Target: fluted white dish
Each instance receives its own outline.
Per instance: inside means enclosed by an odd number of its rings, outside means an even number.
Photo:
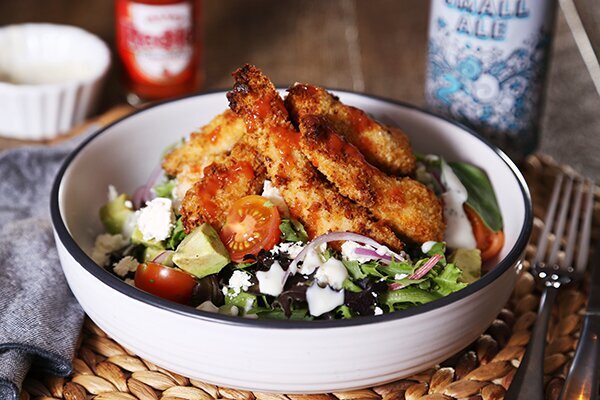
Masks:
[[[98,98],[104,78],[111,64],[110,51],[104,42],[92,34],[73,26],[50,24],[32,24],[12,25],[0,28],[0,136],[29,140],[41,140],[50,139],[66,132],[75,125],[83,121],[93,109]]]
[[[95,236],[102,230],[98,217],[98,209],[105,200],[107,185],[112,184],[120,191],[130,192],[148,177],[165,148],[227,108],[225,92],[200,95],[161,104],[138,112],[106,128],[86,141],[70,156],[57,176],[51,199],[51,210],[57,245],[64,272],[73,292],[90,318],[122,345],[158,365],[183,375],[220,385],[257,391],[310,393],[346,390],[372,386],[404,377],[440,362],[471,343],[489,326],[510,296],[518,271],[518,266],[530,234],[532,215],[530,198],[522,176],[515,167],[503,154],[464,128],[409,106],[355,93],[336,91],[342,101],[359,107],[387,121],[393,121],[407,132],[417,151],[440,154],[451,160],[463,160],[484,167],[495,189],[504,219],[506,243],[491,272],[463,290],[428,304],[389,314],[341,321],[262,321],[212,314],[166,301],[131,287],[96,265],[90,258]]]

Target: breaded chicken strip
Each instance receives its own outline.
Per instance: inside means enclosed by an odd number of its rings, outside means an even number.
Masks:
[[[234,113],[228,109],[214,118],[206,125],[191,134],[189,138],[180,146],[175,148],[164,157],[162,166],[166,174],[176,178],[176,184],[172,194],[177,204],[183,199],[186,193],[203,175],[204,168],[212,163],[220,163],[225,159],[234,145],[245,134],[245,126],[242,120]]]
[[[221,229],[225,222],[228,210],[234,202],[242,197],[253,194],[259,194],[266,178],[266,171],[260,156],[253,147],[247,144],[242,140],[235,145],[228,156],[223,161],[210,164],[204,170],[204,176],[189,189],[183,199],[181,207],[182,222],[185,230],[188,234],[197,226],[203,223],[208,223],[217,230]]]
[[[397,251],[403,247],[402,243],[385,223],[377,222],[366,209],[343,197],[310,163],[299,148],[299,134],[289,122],[287,110],[271,82],[255,67],[247,65],[233,73],[236,82],[228,97],[231,109],[243,118],[247,126],[247,139],[261,154],[265,162],[267,172],[272,182],[280,191],[289,208],[292,216],[302,222],[311,238],[328,232],[339,231],[356,232],[370,237]]]
[[[390,177],[367,162],[361,153],[341,135],[336,132],[327,118],[315,116],[305,116],[300,118],[301,148],[304,154],[318,170],[326,176],[338,189],[343,195],[370,209],[376,217],[388,223],[399,236],[409,241],[420,244],[430,240],[441,241],[443,236],[444,224],[441,204],[433,192],[424,185],[410,178],[400,178]]]
[[[232,149],[234,144],[238,142],[245,132],[245,126],[242,120],[234,113],[230,110],[226,110],[197,131],[192,133],[187,141],[182,145],[174,149],[164,157],[162,167],[168,175],[176,177],[182,173],[197,173],[202,171],[205,166],[217,160]]]
[[[288,89],[288,94],[285,100],[285,105],[290,113],[293,123],[297,126],[301,117],[309,115],[325,116],[330,119],[334,129],[345,137],[348,141],[359,149],[369,163],[382,170],[392,175],[411,175],[416,169],[416,160],[407,136],[399,128],[391,128],[381,124],[369,117],[364,111],[341,103],[338,98],[329,93],[324,88],[303,84],[296,84]]]

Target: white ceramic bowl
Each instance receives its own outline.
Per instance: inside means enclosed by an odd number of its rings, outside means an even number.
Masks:
[[[532,219],[530,198],[522,176],[507,157],[466,129],[412,107],[364,95],[337,91],[341,100],[388,120],[392,119],[408,133],[416,150],[441,154],[450,160],[464,160],[485,168],[496,191],[505,223],[506,244],[494,269],[477,282],[458,292],[428,304],[385,315],[338,321],[263,321],[216,315],[166,301],[129,286],[93,263],[89,256],[96,234],[101,231],[97,210],[105,200],[108,184],[114,184],[121,191],[131,191],[148,177],[165,148],[228,107],[224,92],[199,95],[161,104],[142,110],[115,123],[87,140],[68,159],[58,174],[52,193],[51,210],[57,245],[64,272],[73,292],[91,319],[122,345],[156,364],[180,374],[224,386],[267,392],[326,392],[373,386],[415,373],[444,360],[472,342],[488,327],[506,302],[513,288],[520,260],[529,237]]]
[[[76,124],[82,122],[92,111],[101,88],[102,82],[111,63],[110,52],[105,43],[95,36],[77,27],[49,24],[19,24],[0,28],[0,112],[0,136],[31,140],[49,139],[66,132]]]

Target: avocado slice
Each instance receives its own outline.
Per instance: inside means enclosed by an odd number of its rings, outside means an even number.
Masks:
[[[175,265],[198,278],[202,278],[209,275],[217,273],[226,265],[230,262],[230,257],[225,247],[221,241],[216,231],[208,224],[204,223],[193,230],[190,234],[186,236],[178,246],[173,256],[173,261]]]
[[[163,241],[151,240],[144,240],[143,235],[140,229],[136,226],[131,236],[131,240],[133,244],[140,244],[149,247],[153,248],[158,251],[162,251],[166,249],[165,243]]]
[[[482,264],[480,250],[476,249],[456,249],[449,257],[449,262],[453,263],[463,272],[457,281],[470,284],[478,280],[481,276],[481,270]]]
[[[112,234],[117,234],[122,232],[124,224],[133,213],[133,211],[125,205],[127,198],[126,194],[122,194],[101,207],[99,212],[102,223],[107,231]]]

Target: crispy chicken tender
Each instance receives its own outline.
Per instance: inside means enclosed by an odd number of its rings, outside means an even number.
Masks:
[[[171,176],[178,177],[182,174],[190,174],[201,175],[203,168],[213,162],[218,161],[231,150],[244,134],[246,129],[243,120],[230,110],[226,111],[212,119],[209,123],[190,135],[189,139],[182,145],[174,149],[168,154],[164,158],[162,166],[166,173]]]
[[[235,145],[228,156],[223,161],[210,164],[204,170],[204,176],[189,189],[183,199],[181,207],[182,222],[185,230],[188,234],[197,226],[203,223],[208,223],[218,231],[225,225],[228,210],[235,201],[245,196],[260,193],[266,177],[266,171],[261,158],[254,148],[242,140]]]
[[[244,119],[248,130],[247,139],[260,153],[264,159],[268,175],[273,183],[280,191],[290,210],[291,215],[302,222],[311,238],[331,231],[344,231],[360,233],[380,242],[395,250],[402,250],[403,244],[385,223],[376,221],[367,210],[342,196],[310,163],[299,148],[299,134],[288,121],[288,112],[270,80],[266,77],[254,66],[246,65],[232,74],[236,82],[228,97],[231,109]]]
[[[310,162],[334,184],[343,195],[370,209],[375,216],[388,223],[399,236],[411,242],[420,243],[432,240],[441,241],[443,237],[444,224],[441,204],[433,192],[424,185],[410,178],[400,178],[390,177],[367,162],[359,150],[336,132],[327,118],[315,116],[305,116],[300,118],[301,149]]]
[[[410,175],[415,171],[416,161],[408,138],[399,128],[391,128],[381,124],[369,117],[364,111],[341,103],[337,97],[332,95],[322,88],[305,84],[296,84],[288,89],[288,94],[285,100],[285,104],[290,113],[293,123],[297,126],[303,116],[311,115],[324,116],[328,117],[335,130],[341,134],[363,154],[368,162],[381,170],[393,175]]]

